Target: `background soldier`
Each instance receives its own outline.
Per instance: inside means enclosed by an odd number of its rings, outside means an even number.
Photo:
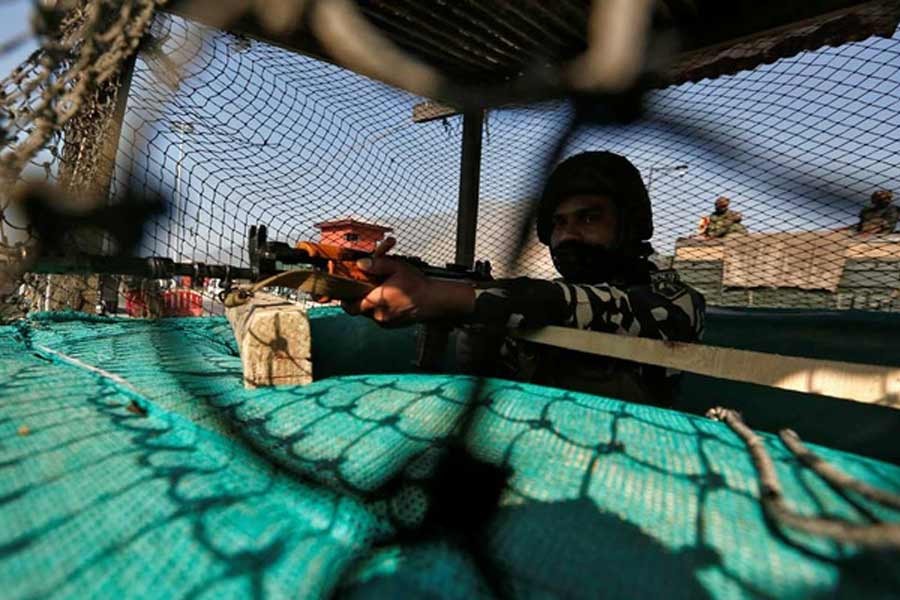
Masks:
[[[871,205],[862,209],[857,227],[858,232],[866,234],[888,234],[893,232],[900,216],[900,208],[892,205],[893,193],[888,190],[878,190],[871,195]]]
[[[715,211],[708,218],[708,223],[705,233],[706,237],[721,238],[731,234],[747,234],[747,229],[741,224],[742,218],[741,213],[729,209],[730,201],[727,197],[721,196],[715,202]]]

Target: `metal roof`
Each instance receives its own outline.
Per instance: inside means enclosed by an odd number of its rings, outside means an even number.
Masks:
[[[465,83],[499,83],[512,80],[537,63],[554,64],[573,58],[586,49],[590,0],[379,0],[355,0],[366,17],[397,46]],[[661,0],[652,25],[656,33],[676,30],[681,50],[656,84],[665,85],[725,75],[827,45],[837,45],[877,35],[891,37],[900,21],[900,0],[804,0]],[[272,34],[250,15],[234,23],[231,29],[300,52],[329,58],[302,27],[286,33]],[[171,9],[180,13],[178,1]]]

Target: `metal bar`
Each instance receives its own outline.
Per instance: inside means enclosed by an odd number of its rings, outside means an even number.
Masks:
[[[145,258],[135,257],[85,256],[71,257],[41,257],[29,268],[30,272],[41,274],[90,274],[127,275],[149,279],[163,279],[175,276],[222,279],[228,278],[254,280],[258,275],[253,269],[223,265],[209,265],[202,263],[179,263],[163,257],[151,257]]]
[[[472,269],[474,261],[478,207],[484,112],[479,110],[463,113],[463,130],[457,222],[456,254],[455,263]]]

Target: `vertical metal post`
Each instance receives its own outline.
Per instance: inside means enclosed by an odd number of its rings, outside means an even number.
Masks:
[[[463,113],[463,133],[460,174],[455,263],[470,268],[474,265],[474,261],[479,195],[479,187],[482,145],[482,134],[484,118],[484,112],[480,110]]]
[[[108,161],[98,183],[98,193],[108,201],[110,196],[112,180],[115,176],[116,160],[123,131],[124,122],[137,56],[137,51],[131,57],[124,61],[119,77],[115,108],[112,114],[108,125],[107,138],[103,149],[104,158]],[[107,313],[114,315],[118,313],[120,276],[99,275],[100,298],[98,303],[102,305]]]

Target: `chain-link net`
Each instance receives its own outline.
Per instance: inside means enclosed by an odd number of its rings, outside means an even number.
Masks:
[[[157,1],[110,3],[93,0],[84,2],[58,2],[36,4],[31,22],[40,42],[38,47],[0,83],[0,242],[4,269],[0,270],[0,315],[4,318],[19,316],[28,310],[68,308],[90,312],[100,310],[103,292],[115,286],[110,280],[88,273],[51,278],[22,274],[30,262],[23,257],[38,242],[33,223],[26,221],[23,204],[14,202],[26,183],[41,180],[59,184],[49,199],[63,211],[76,214],[106,203],[120,130],[117,124],[126,95],[121,93],[122,73],[153,19]],[[46,246],[48,242],[71,243],[73,249],[96,253],[110,250],[103,235],[82,231],[68,240],[42,240]],[[20,35],[11,50],[25,43]]]
[[[413,106],[422,100],[332,65],[238,36],[216,33],[173,17],[160,18],[151,33],[160,40],[160,55],[184,45],[196,47],[196,58],[189,64],[178,92],[171,92],[159,78],[158,59],[141,55],[132,84],[123,136],[124,154],[131,157],[127,169],[140,185],[157,187],[172,198],[169,214],[152,225],[142,252],[186,259],[246,265],[246,235],[251,224],[266,224],[271,238],[283,241],[318,240],[323,233],[322,223],[349,221],[345,235],[365,236],[365,228],[353,229],[353,222],[390,228],[400,241],[398,251],[439,263],[453,260],[455,236],[423,225],[436,214],[454,219],[460,147],[458,123],[419,125],[411,120]]]
[[[109,117],[116,109],[118,78],[96,91],[89,105],[30,159],[32,173],[67,181],[77,193],[109,186],[114,197],[126,188],[151,189],[170,199],[167,212],[147,226],[139,255],[245,266],[247,232],[251,224],[265,224],[274,240],[325,240],[365,248],[389,232],[399,239],[398,251],[439,265],[454,260],[462,121],[460,116],[415,123],[412,109],[424,100],[326,63],[234,34],[221,33],[169,15],[156,17],[130,79],[114,174],[101,167]],[[591,149],[612,150],[626,156],[640,168],[653,199],[657,259],[674,267],[714,305],[897,310],[900,306],[900,238],[890,234],[894,205],[861,213],[876,190],[894,190],[900,182],[897,94],[900,76],[900,37],[895,35],[809,52],[735,75],[665,88],[647,96],[645,117],[630,125],[580,126],[562,152],[564,156]],[[475,257],[492,261],[495,275],[556,276],[547,250],[533,239],[517,263],[512,249],[530,201],[540,193],[547,161],[573,112],[566,103],[489,111],[485,122]],[[30,308],[102,309],[104,299],[135,314],[154,314],[149,298],[184,315],[215,311],[215,281],[204,289],[158,298],[177,282],[125,281],[138,292],[130,294],[118,278],[62,276],[33,278],[26,294]],[[31,58],[4,83],[5,98],[21,95],[22,101],[43,97],[29,77],[40,77],[43,53]],[[4,210],[4,243],[10,257],[23,240],[22,224]],[[728,214],[712,216],[714,199],[731,198]],[[16,131],[12,116],[6,127],[24,141],[28,130]]]
[[[317,381],[310,386],[244,391],[240,360],[225,318],[134,320],[46,312],[1,328],[1,459],[0,502],[13,512],[0,544],[0,580],[24,596],[133,595],[326,595],[340,586],[349,595],[449,594],[486,595],[490,588],[561,595],[740,595],[779,596],[891,594],[897,582],[881,556],[780,528],[763,520],[753,462],[726,427],[687,414],[507,381],[410,373],[415,336],[408,330],[385,332],[325,310],[311,312]],[[28,178],[60,184],[50,201],[66,220],[101,213],[105,225],[127,214],[114,208],[153,212],[137,201],[158,196],[167,200],[128,252],[178,261],[247,267],[249,227],[264,224],[271,239],[291,243],[309,239],[369,250],[389,232],[400,240],[397,251],[440,265],[455,260],[463,127],[460,115],[420,122],[412,117],[425,98],[390,87],[333,64],[166,14],[150,19],[155,1],[96,2],[72,13],[41,9],[48,31],[40,49],[0,85],[3,92],[2,216],[5,317],[63,309],[144,316],[221,313],[217,280],[27,271],[37,227],[13,201]],[[475,256],[493,262],[495,276],[555,277],[546,249],[532,238],[519,258],[516,239],[544,182],[547,162],[590,149],[619,151],[640,167],[654,203],[656,260],[675,267],[715,305],[898,309],[900,240],[888,230],[892,212],[859,214],[874,190],[898,188],[898,110],[891,101],[900,86],[900,35],[802,54],[732,76],[664,88],[645,96],[641,118],[627,125],[571,124],[574,108],[563,102],[490,110],[485,118]],[[786,492],[804,512],[849,520],[890,521],[893,512],[851,502],[806,472],[779,444],[766,439]],[[896,467],[827,449],[822,456],[872,486],[897,489]],[[93,233],[87,216],[77,240],[40,238],[42,248],[85,242],[78,249],[118,259],[115,239]],[[449,45],[453,33],[422,29],[409,49],[436,37]],[[743,216],[708,215],[721,195]],[[221,1],[223,15],[249,3]],[[48,192],[27,187],[39,206]],[[275,0],[252,8],[296,5]],[[471,477],[486,469],[489,486]],[[478,52],[503,57],[494,46]]]
[[[327,361],[317,362],[325,377],[310,385],[250,391],[240,385],[240,362],[225,318],[132,320],[47,313],[0,330],[0,372],[15,401],[3,404],[0,438],[6,446],[0,488],[11,526],[0,531],[0,580],[18,597],[217,595],[223,597],[303,595],[322,598],[339,585],[360,597],[498,597],[488,591],[506,588],[508,597],[779,597],[824,595],[889,598],[899,583],[889,554],[868,552],[783,529],[773,536],[758,508],[753,463],[726,426],[695,416],[586,395],[491,379],[477,398],[469,399],[475,380],[463,376],[395,374],[401,354],[411,359],[413,340],[399,341],[388,361],[372,324],[354,321],[359,352],[372,357],[367,375],[329,377]],[[787,496],[806,512],[863,521],[852,504],[797,463],[772,435],[764,437]],[[485,468],[515,472],[482,532],[470,518],[452,530],[428,528],[431,507],[463,511],[482,499]],[[900,467],[824,448],[823,457],[855,477],[886,489],[897,489]],[[460,414],[474,404],[477,418],[464,443],[478,460],[459,472],[440,470]],[[317,335],[330,340],[343,317],[322,310],[310,320]],[[866,502],[871,519],[892,519],[891,511]],[[32,382],[50,379],[74,391],[64,395]],[[449,483],[435,483],[436,473],[452,476]]]
[[[648,96],[646,119],[632,125],[581,128],[563,154],[600,149],[625,154],[641,170],[653,202],[655,233],[652,241],[660,262],[677,267],[683,278],[703,292],[711,305],[898,310],[900,306],[900,235],[890,233],[897,219],[878,220],[871,209],[860,219],[874,192],[899,188],[900,114],[895,98],[900,88],[900,35],[806,53],[732,76],[666,88]],[[543,175],[539,166],[570,118],[569,106],[492,111],[485,143],[479,221],[478,256],[491,257],[509,255],[509,224],[526,200],[540,193]],[[522,257],[527,273],[549,278],[555,274],[546,249],[534,240]],[[739,226],[708,224],[718,197],[730,198],[730,210],[741,214]],[[896,215],[890,207],[883,212]]]

